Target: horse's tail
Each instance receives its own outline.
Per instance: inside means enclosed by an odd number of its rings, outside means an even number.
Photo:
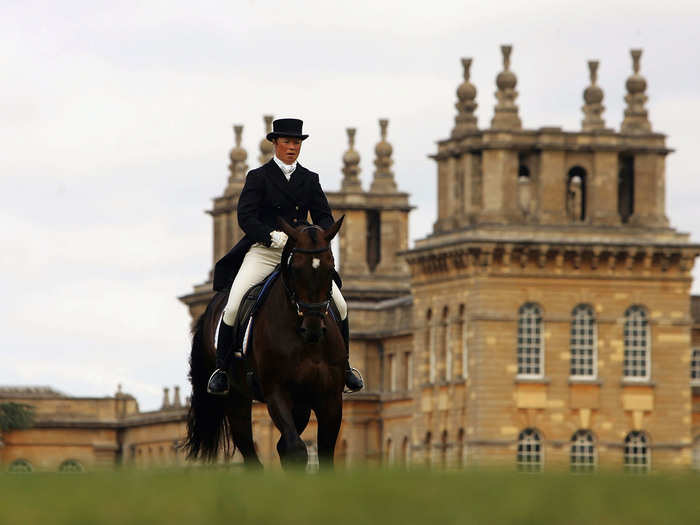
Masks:
[[[227,397],[208,394],[207,389],[208,380],[214,369],[213,355],[214,343],[214,335],[220,312],[226,298],[224,294],[217,294],[197,321],[193,330],[189,377],[192,388],[192,392],[187,421],[187,436],[183,445],[189,459],[203,459],[209,461],[215,461],[221,450],[226,457],[234,453],[228,420],[226,416],[226,404],[231,401]]]

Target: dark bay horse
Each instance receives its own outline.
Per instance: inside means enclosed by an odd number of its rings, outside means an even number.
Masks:
[[[300,436],[308,423],[312,409],[315,413],[318,424],[317,445],[321,468],[332,466],[335,446],[342,419],[342,395],[344,384],[345,347],[340,330],[329,310],[334,266],[330,243],[342,225],[343,217],[326,230],[316,226],[302,226],[297,230],[279,218],[279,227],[289,236],[281,260],[281,274],[273,284],[265,301],[258,311],[253,330],[249,359],[262,391],[270,416],[282,435],[276,446],[283,466],[306,465],[308,458],[305,444]],[[187,437],[184,445],[190,458],[216,459],[221,451],[229,457],[236,448],[242,453],[246,466],[261,467],[253,442],[251,413],[252,399],[234,386],[227,397],[212,396],[206,392],[207,381],[215,366],[214,334],[228,296],[228,289],[218,293],[210,302],[194,327],[190,363],[190,376],[192,395],[187,425]],[[245,386],[243,362],[237,360],[232,383]]]

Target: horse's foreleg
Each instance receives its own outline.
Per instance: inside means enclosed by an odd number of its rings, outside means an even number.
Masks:
[[[297,430],[294,414],[294,409],[293,404],[289,396],[278,391],[274,391],[270,395],[266,395],[267,408],[271,418],[281,434],[277,447],[282,465],[286,468],[293,466],[306,466],[308,459],[306,447]]]
[[[334,451],[342,420],[342,398],[340,394],[338,396],[327,399],[322,402],[314,409],[318,423],[318,433],[317,437],[319,461],[320,467],[329,469],[333,468]]]
[[[245,398],[239,398],[235,403],[230,410],[228,414],[228,418],[231,434],[235,445],[240,451],[243,456],[245,466],[252,468],[262,468],[262,464],[260,461],[255,448],[252,431],[252,401]]]

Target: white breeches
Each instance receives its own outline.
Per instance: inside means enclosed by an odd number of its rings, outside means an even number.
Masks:
[[[280,262],[283,248],[266,247],[260,244],[254,244],[246,254],[232,285],[224,312],[223,317],[224,322],[230,326],[234,324],[239,306],[243,297],[250,287],[258,283],[271,273]],[[335,282],[332,282],[332,298],[342,319],[347,318],[347,305]]]

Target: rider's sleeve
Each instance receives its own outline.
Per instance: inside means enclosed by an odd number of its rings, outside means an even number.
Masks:
[[[330,207],[326,197],[320,185],[318,174],[312,173],[313,177],[313,181],[311,185],[311,197],[309,200],[309,209],[313,223],[320,226],[325,229],[328,229],[334,222]]]
[[[251,171],[248,174],[243,188],[239,197],[237,215],[239,225],[249,238],[266,246],[270,246],[271,242],[270,233],[274,230],[259,219],[258,213],[262,205],[265,194],[264,185],[261,174]]]

